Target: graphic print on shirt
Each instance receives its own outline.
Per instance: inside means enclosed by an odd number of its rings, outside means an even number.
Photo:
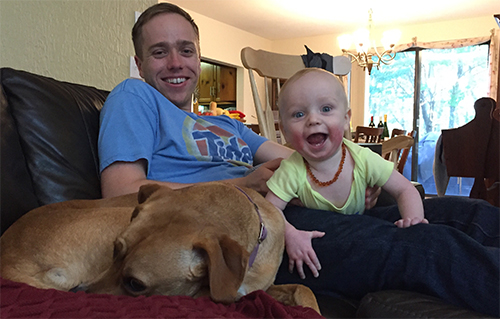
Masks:
[[[200,161],[205,161],[218,162],[223,161],[232,163],[234,165],[252,165],[253,158],[249,146],[242,140],[238,138],[233,134],[201,118],[195,120],[191,117],[187,116],[183,124],[183,138],[186,144],[189,153]]]

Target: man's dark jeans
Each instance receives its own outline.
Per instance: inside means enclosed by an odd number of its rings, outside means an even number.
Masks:
[[[309,270],[305,269],[307,279],[301,280],[295,270],[292,275],[288,271],[288,258],[285,254],[276,279],[276,284],[289,283],[300,283],[308,285],[315,293],[339,297],[359,299],[369,292],[392,289],[409,290],[439,297],[457,306],[468,306],[471,310],[499,317],[500,258],[499,239],[499,227],[500,210],[484,201],[465,198],[447,197],[424,200],[425,213],[430,225],[422,224],[403,229],[398,228],[392,223],[400,218],[397,206],[375,207],[361,215],[350,216],[298,207],[290,205],[285,211],[286,219],[298,229],[326,231],[325,237],[313,239],[313,246],[322,266],[319,278],[314,278]]]

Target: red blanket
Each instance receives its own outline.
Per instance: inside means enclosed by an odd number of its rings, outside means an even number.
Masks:
[[[256,291],[242,298],[238,302],[228,305],[216,303],[205,297],[196,299],[185,296],[159,296],[143,297],[118,296],[99,294],[87,294],[83,292],[72,293],[49,289],[39,289],[23,284],[0,278],[0,318],[139,318],[323,318],[311,308],[296,306],[285,306],[274,299],[263,291]]]

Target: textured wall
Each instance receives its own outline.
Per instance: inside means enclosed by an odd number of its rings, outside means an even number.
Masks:
[[[56,78],[56,79],[90,85],[110,90],[129,75],[129,57],[134,54],[131,38],[131,30],[134,23],[134,11],[141,11],[158,1],[156,0],[0,0],[0,66],[20,69]]]

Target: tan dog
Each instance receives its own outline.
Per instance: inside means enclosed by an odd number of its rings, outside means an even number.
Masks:
[[[232,302],[255,290],[266,290],[272,296],[286,304],[307,306],[319,311],[315,297],[309,289],[301,285],[272,286],[284,249],[284,220],[280,212],[259,194],[251,189],[242,189],[230,184],[211,182],[176,190],[151,184],[142,187],[139,193],[110,199],[89,201],[72,201],[44,206],[27,213],[8,229],[0,239],[1,247],[1,277],[15,281],[24,282],[35,287],[68,290],[78,286],[89,292],[134,295],[186,295],[196,297],[209,296],[216,302]]]

